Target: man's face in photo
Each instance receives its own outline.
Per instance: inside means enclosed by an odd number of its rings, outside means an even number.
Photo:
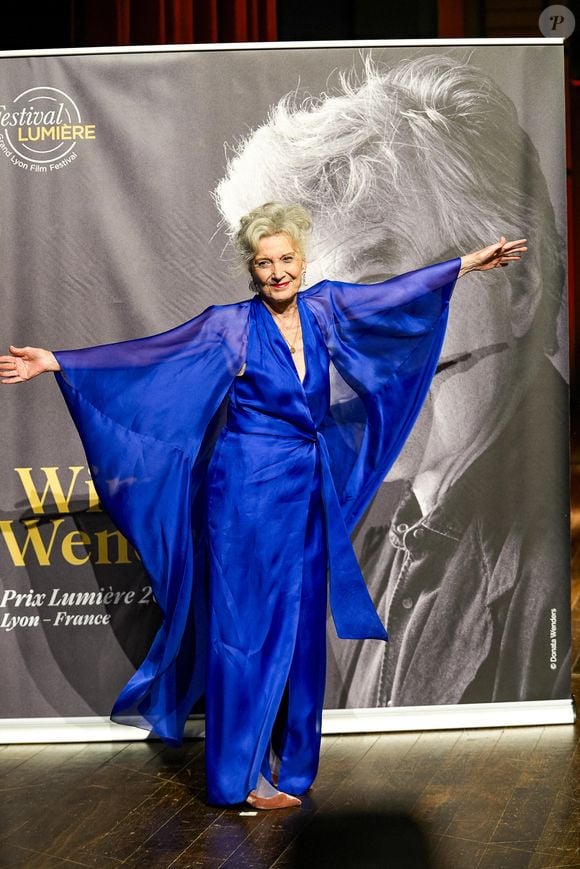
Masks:
[[[524,385],[515,379],[520,348],[512,330],[510,273],[509,268],[494,270],[484,275],[470,274],[459,280],[451,301],[448,325],[440,361],[427,400],[399,458],[389,473],[389,479],[413,480],[417,475],[436,471],[444,475],[443,485],[457,478],[489,444],[507,421]],[[321,236],[309,266],[310,274],[327,276],[350,282],[376,282],[455,255],[447,251],[427,206],[415,212],[416,250],[410,252],[402,245],[359,234],[355,230],[339,245],[330,237]],[[530,311],[535,307],[531,298]]]

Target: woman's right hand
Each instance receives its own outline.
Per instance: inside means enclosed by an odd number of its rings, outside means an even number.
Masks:
[[[42,348],[28,347],[20,348],[10,345],[9,349],[10,355],[0,356],[0,384],[14,384],[27,381],[44,372],[60,370],[60,366],[53,353]]]

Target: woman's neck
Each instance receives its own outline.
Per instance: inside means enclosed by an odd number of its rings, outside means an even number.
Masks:
[[[286,319],[293,318],[294,314],[297,310],[297,302],[296,297],[287,301],[274,302],[274,301],[263,296],[261,296],[261,300],[270,311],[276,316]]]

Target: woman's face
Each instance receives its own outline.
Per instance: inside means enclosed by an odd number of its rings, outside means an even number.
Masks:
[[[294,300],[301,286],[305,262],[302,254],[296,248],[295,244],[287,233],[282,232],[274,235],[263,237],[259,242],[257,246],[251,269],[251,273],[255,283],[265,300],[277,304],[286,304]]]

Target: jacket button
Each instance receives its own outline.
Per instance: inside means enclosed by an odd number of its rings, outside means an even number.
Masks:
[[[403,608],[408,610],[412,608],[414,604],[414,602],[412,598],[406,597],[407,598],[403,598],[402,603]]]

